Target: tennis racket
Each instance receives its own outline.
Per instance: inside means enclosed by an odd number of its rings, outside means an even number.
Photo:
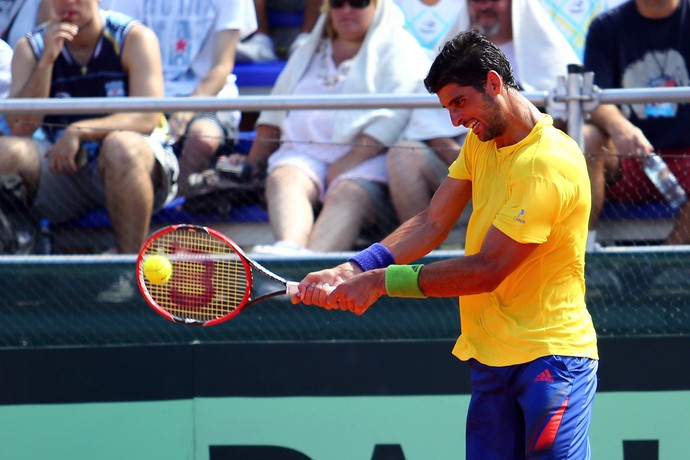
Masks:
[[[136,263],[136,277],[139,288],[147,303],[157,312],[171,321],[189,325],[212,326],[228,320],[239,314],[246,307],[276,296],[297,293],[297,282],[287,281],[249,258],[237,244],[220,232],[201,226],[179,224],[160,229],[150,237],[139,252]],[[143,267],[146,258],[153,255],[162,255],[172,263],[172,274],[167,282],[160,284],[153,283],[146,278]],[[258,294],[253,292],[255,272],[277,285],[275,290]]]

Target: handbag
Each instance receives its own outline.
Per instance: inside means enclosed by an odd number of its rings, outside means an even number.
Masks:
[[[233,207],[248,205],[258,205],[265,207],[266,203],[265,196],[265,174],[257,172],[258,168],[254,168],[245,163],[241,164],[231,163],[225,159],[220,159],[213,167],[199,173],[191,174],[188,181],[188,191],[183,204],[183,210],[196,214],[216,214],[226,217]]]

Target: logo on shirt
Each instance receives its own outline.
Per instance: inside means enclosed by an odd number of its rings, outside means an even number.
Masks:
[[[126,96],[124,82],[120,80],[110,81],[105,83],[106,97],[122,97]]]
[[[524,216],[525,212],[524,208],[523,210],[522,208],[519,213],[515,216],[514,215],[514,220],[517,222],[521,224],[525,224],[525,220],[521,218]]]

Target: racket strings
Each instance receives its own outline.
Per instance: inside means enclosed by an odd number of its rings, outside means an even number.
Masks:
[[[250,289],[249,276],[244,264],[233,248],[221,240],[205,232],[187,228],[179,228],[154,240],[146,250],[146,255],[160,254],[169,258],[173,267],[172,276],[166,284],[154,284],[145,279],[145,286],[151,296],[158,305],[176,318],[203,323],[222,317],[230,313],[243,303]]]

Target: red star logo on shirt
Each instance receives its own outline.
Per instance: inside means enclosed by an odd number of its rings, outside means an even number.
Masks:
[[[180,35],[177,40],[175,44],[175,52],[178,53],[184,53],[187,49],[188,45],[188,41],[181,35]]]

